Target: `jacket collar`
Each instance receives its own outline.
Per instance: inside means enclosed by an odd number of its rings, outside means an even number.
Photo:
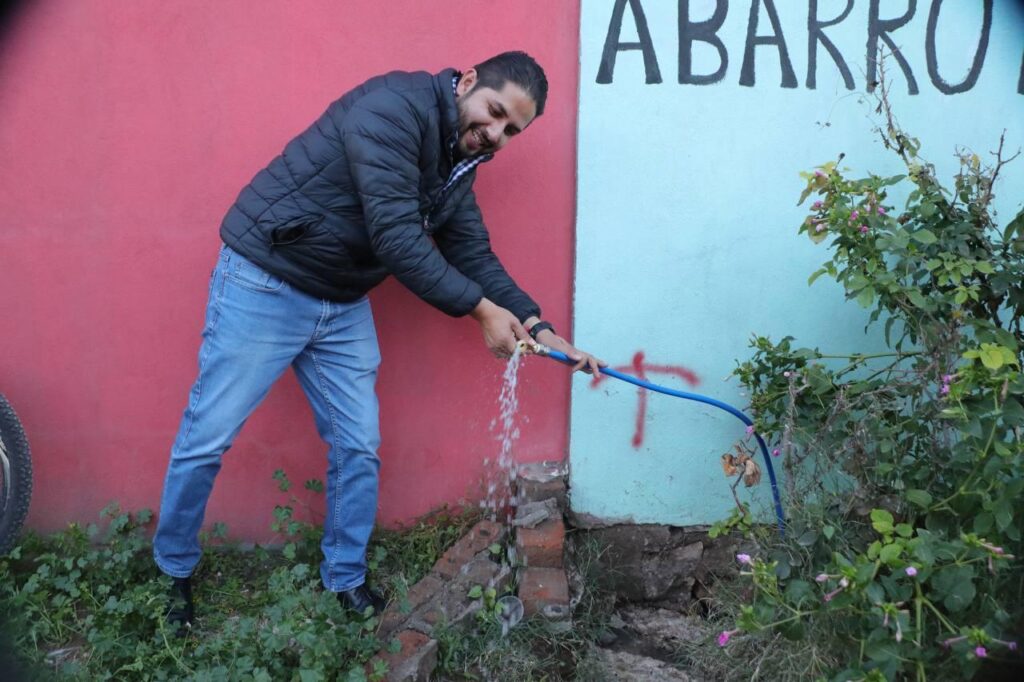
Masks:
[[[458,133],[458,110],[452,85],[452,78],[462,75],[452,67],[444,70],[435,76],[434,83],[435,91],[440,104],[441,120],[441,132],[443,141],[447,145]]]

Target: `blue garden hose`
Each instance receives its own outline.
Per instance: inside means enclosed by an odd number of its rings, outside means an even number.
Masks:
[[[753,421],[741,411],[730,405],[712,398],[698,394],[675,390],[649,382],[604,366],[600,371],[604,374],[643,388],[668,395],[703,403],[716,407],[732,414],[748,426],[753,426]],[[778,527],[781,535],[785,533],[785,521],[775,474],[767,447],[760,434],[753,432],[762,453],[770,481]],[[537,354],[549,357],[569,365],[577,364],[564,353],[540,345],[536,350]]]

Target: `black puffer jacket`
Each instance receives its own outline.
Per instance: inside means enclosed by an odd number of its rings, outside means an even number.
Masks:
[[[392,274],[419,297],[451,316],[461,316],[472,310],[484,295],[522,319],[539,314],[538,305],[513,282],[493,252],[472,188],[476,170],[467,173],[442,195],[442,189],[452,169],[449,142],[458,130],[458,114],[452,87],[453,69],[438,74],[394,72],[371,79],[336,100],[312,126],[290,142],[281,153],[244,188],[222,223],[220,234],[226,244],[265,269],[311,295],[337,301],[354,301]]]

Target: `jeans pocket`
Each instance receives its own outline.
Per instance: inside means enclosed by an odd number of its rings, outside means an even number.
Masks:
[[[274,292],[279,290],[284,284],[283,280],[237,254],[232,255],[227,271],[227,277],[233,283],[251,290],[265,292]]]

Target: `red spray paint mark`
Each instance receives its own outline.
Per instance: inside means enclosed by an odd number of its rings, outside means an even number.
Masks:
[[[649,381],[648,374],[665,374],[681,378],[691,386],[695,387],[700,384],[700,379],[694,372],[683,366],[647,364],[643,351],[638,351],[634,354],[631,365],[614,367],[617,371],[629,373],[642,380]],[[635,423],[635,429],[631,442],[633,447],[638,450],[644,439],[644,428],[647,405],[648,390],[638,386],[637,390],[638,400],[638,406]],[[591,388],[595,388],[608,377],[604,375],[598,375],[591,380]]]

